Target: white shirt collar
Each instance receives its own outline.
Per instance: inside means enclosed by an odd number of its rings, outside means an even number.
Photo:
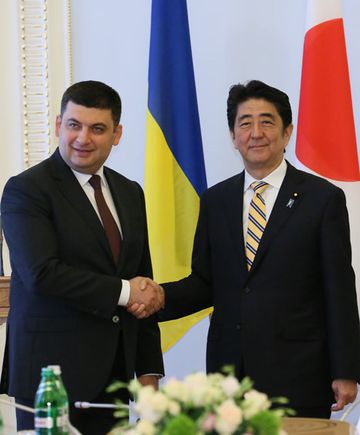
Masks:
[[[87,174],[79,172],[71,168],[71,169],[78,181],[82,187],[87,184],[90,178],[91,178],[93,174]],[[99,169],[95,174],[100,176],[101,178],[101,183],[103,186],[107,186],[106,180],[104,174],[104,169],[102,165]]]
[[[287,165],[285,159],[283,159],[279,166],[272,172],[261,180],[266,182],[271,186],[276,187],[274,188],[280,189],[282,183],[285,177],[287,169]],[[258,180],[257,180],[248,173],[245,168],[244,191],[246,191],[251,188],[251,184],[255,181],[260,181]]]

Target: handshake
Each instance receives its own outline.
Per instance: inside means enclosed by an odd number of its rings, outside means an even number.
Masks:
[[[130,283],[130,295],[128,303],[126,307],[128,312],[129,312],[139,319],[145,318],[153,314],[163,308],[165,298],[164,293],[164,289],[150,278],[142,277],[135,277],[129,281]]]

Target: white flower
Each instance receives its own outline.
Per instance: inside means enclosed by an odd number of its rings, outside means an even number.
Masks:
[[[217,415],[215,427],[219,434],[224,435],[230,435],[235,432],[237,428],[242,421],[242,411],[235,403],[232,399],[228,399],[221,404],[216,411]]]
[[[244,397],[245,399],[242,406],[244,415],[247,420],[252,417],[261,411],[266,410],[270,408],[271,404],[266,394],[259,392],[255,390],[250,390],[249,392],[245,393]]]
[[[136,434],[139,435],[153,435],[156,433],[156,429],[154,425],[150,422],[146,420],[141,420],[137,423],[136,428]]]
[[[256,430],[255,423],[251,420],[256,414],[270,408],[271,402],[266,395],[254,390],[250,390],[252,382],[249,378],[245,378],[240,382],[232,375],[225,376],[220,373],[206,375],[203,371],[188,376],[182,381],[172,378],[157,391],[152,386],[142,386],[135,382],[131,383],[131,389],[137,393],[137,401],[134,408],[141,420],[131,428],[126,424],[119,426],[110,433],[114,435],[120,434],[129,435],[159,435],[171,428],[178,428],[182,419],[187,420],[185,416],[189,418],[188,424],[193,426],[197,434],[217,433],[219,435],[233,435],[240,432],[240,427],[248,431],[243,435],[251,435]],[[276,410],[269,410],[269,416],[278,428],[280,424],[280,417],[285,413],[280,407]],[[266,430],[265,425],[259,419],[260,430]],[[280,435],[286,435],[282,431]]]
[[[186,403],[189,399],[189,391],[186,385],[182,382],[174,378],[171,378],[163,387],[164,392],[169,398],[177,400],[181,402]]]
[[[169,399],[162,393],[154,390],[152,386],[145,386],[140,390],[135,408],[135,409],[139,416],[143,419],[148,420],[153,423],[158,422],[163,416],[167,410],[168,406]]]
[[[219,385],[209,385],[208,389],[203,400],[204,401],[203,405],[214,405],[214,406],[223,402],[226,398],[222,389]]]
[[[233,376],[228,376],[221,381],[221,385],[222,389],[227,397],[234,397],[235,394],[239,391],[240,385],[238,379]]]
[[[168,403],[168,410],[170,414],[174,416],[179,414],[181,409],[180,404],[176,402],[171,400]]]
[[[200,406],[204,405],[208,403],[209,397],[209,393],[212,386],[207,376],[204,372],[198,372],[185,377],[184,382],[185,386],[189,389],[189,400],[196,406]]]

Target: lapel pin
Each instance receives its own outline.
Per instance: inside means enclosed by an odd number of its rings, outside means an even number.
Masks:
[[[287,208],[291,208],[293,205],[295,201],[298,197],[298,193],[296,192],[293,193],[293,198],[290,198],[287,204],[286,205]]]

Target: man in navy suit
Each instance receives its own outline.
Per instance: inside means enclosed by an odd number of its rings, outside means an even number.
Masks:
[[[233,364],[240,379],[247,374],[254,380],[256,388],[272,396],[286,396],[299,416],[314,417],[329,417],[335,395],[334,411],[355,399],[360,372],[360,350],[359,323],[354,274],[352,267],[348,217],[343,191],[322,178],[297,170],[284,159],[284,153],[293,129],[290,103],[286,93],[258,81],[252,81],[244,85],[236,85],[231,88],[227,104],[228,125],[233,143],[242,156],[245,168],[243,172],[208,189],[201,198],[200,213],[194,243],[191,275],[177,282],[165,284],[165,307],[159,314],[160,320],[170,320],[213,305],[214,309],[209,329],[207,347],[207,369],[211,372],[220,370],[226,364]],[[250,204],[254,194],[251,184],[259,181],[267,182],[267,188],[261,195],[266,211],[266,225],[257,250],[252,247],[255,258],[247,258],[246,251]],[[146,308],[136,305],[129,310],[140,316],[146,315]]]
[[[74,84],[64,92],[61,104],[61,112],[56,121],[56,133],[59,138],[59,147],[50,158],[10,179],[5,186],[1,206],[5,237],[9,247],[12,270],[6,353],[2,378],[2,389],[18,401],[32,406],[42,367],[52,364],[60,364],[70,401],[84,401],[107,402],[114,399],[104,391],[112,380],[129,381],[135,374],[143,384],[157,385],[158,376],[164,374],[158,327],[155,319],[138,320],[126,311],[125,306],[136,301],[146,304],[150,313],[158,308],[158,288],[151,281],[152,270],[149,251],[144,196],[140,186],[103,165],[113,146],[118,144],[122,133],[120,125],[121,99],[115,90],[101,82],[87,81]],[[101,410],[77,410],[70,406],[71,421],[83,434],[106,434],[115,423],[112,412]],[[93,188],[89,181],[94,173],[100,177],[101,189],[118,237],[115,257],[105,231]],[[33,425],[31,414],[18,412],[18,431]]]

